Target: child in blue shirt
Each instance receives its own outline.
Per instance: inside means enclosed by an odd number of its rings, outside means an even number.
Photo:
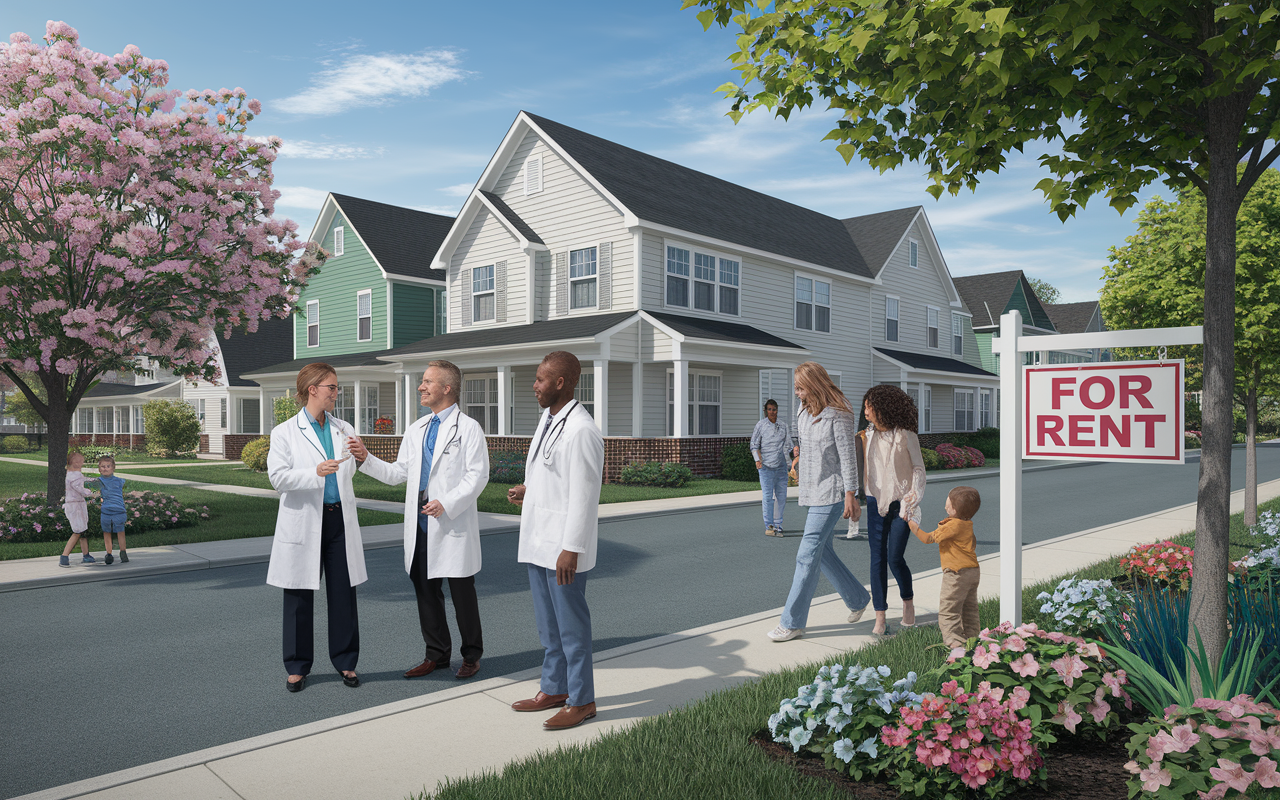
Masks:
[[[126,520],[126,512],[123,496],[123,487],[126,480],[114,476],[115,460],[111,455],[99,457],[98,466],[100,476],[98,480],[102,502],[101,509],[101,524],[106,552],[104,563],[110,566],[114,561],[112,550],[112,533],[116,534],[119,544],[121,563],[128,563],[125,532]]]

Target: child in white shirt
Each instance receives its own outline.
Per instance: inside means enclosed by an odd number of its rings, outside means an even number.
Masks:
[[[85,478],[82,472],[85,457],[79,452],[68,453],[64,500],[64,511],[71,526],[72,534],[59,559],[59,567],[70,567],[69,556],[78,541],[82,552],[82,564],[96,563],[96,559],[89,554],[88,542],[81,537],[88,529],[88,513],[86,498],[91,497],[93,492],[85,488]]]

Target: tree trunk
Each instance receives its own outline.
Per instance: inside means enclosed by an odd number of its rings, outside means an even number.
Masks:
[[[51,508],[61,505],[65,489],[66,461],[69,443],[69,432],[72,409],[69,409],[66,380],[49,379],[44,375],[40,375],[48,396],[48,414],[46,418],[48,434],[47,505]]]
[[[1245,525],[1250,526],[1257,524],[1258,481],[1256,445],[1257,426],[1258,390],[1255,382],[1248,391],[1245,407],[1246,421],[1246,458],[1245,491],[1243,515]]]
[[[1207,204],[1204,316],[1202,428],[1203,436],[1197,502],[1196,527],[1189,615],[1188,641],[1195,641],[1196,631],[1202,638],[1211,664],[1217,664],[1225,651],[1227,636],[1227,582],[1231,453],[1233,433],[1234,341],[1236,218],[1240,202],[1236,181],[1236,148],[1244,114],[1223,99],[1207,102],[1202,112],[1209,131],[1209,158]],[[1189,674],[1195,692],[1201,691],[1197,673],[1193,669]]]

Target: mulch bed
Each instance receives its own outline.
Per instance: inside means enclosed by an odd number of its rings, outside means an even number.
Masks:
[[[1031,787],[1007,796],[1016,800],[1126,800],[1128,793],[1126,782],[1131,775],[1123,768],[1129,757],[1125,748],[1126,738],[1122,729],[1113,733],[1108,741],[1102,742],[1094,736],[1065,736],[1044,753],[1049,781],[1047,789]],[[772,742],[767,729],[750,736],[750,742],[761,749],[770,759],[787,764],[806,776],[829,782],[850,796],[859,800],[898,800],[900,794],[884,781],[869,777],[859,782],[844,774],[826,768],[821,758],[814,755],[793,753],[789,745]]]

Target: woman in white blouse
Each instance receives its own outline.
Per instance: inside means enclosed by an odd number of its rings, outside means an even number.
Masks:
[[[912,627],[915,623],[912,577],[904,557],[906,545],[911,536],[907,519],[919,520],[919,507],[925,487],[925,469],[917,434],[917,409],[908,394],[896,386],[884,384],[874,386],[865,394],[862,408],[867,427],[858,434],[860,481],[866,496],[868,520],[868,536],[871,552],[871,592],[876,621],[873,631],[877,636],[890,633],[886,620],[888,571],[893,573],[903,605],[901,626]]]

